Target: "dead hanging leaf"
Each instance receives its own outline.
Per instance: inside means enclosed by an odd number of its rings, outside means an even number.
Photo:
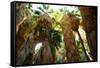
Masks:
[[[17,33],[19,29],[22,24],[23,22],[24,24],[24,22],[27,18],[28,17],[24,17],[17,25],[16,23],[16,33]]]

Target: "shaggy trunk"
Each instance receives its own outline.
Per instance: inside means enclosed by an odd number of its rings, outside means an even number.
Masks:
[[[78,62],[79,60],[79,56],[76,48],[74,35],[73,34],[71,26],[71,17],[70,17],[66,15],[62,17],[64,18],[61,19],[61,26],[63,31],[65,44],[66,50],[66,54],[68,62]]]
[[[47,32],[42,30],[48,28],[48,29],[52,29],[52,23],[51,25],[52,21],[51,17],[46,14],[45,14],[41,16],[40,15],[37,21],[37,27],[35,28],[35,32],[34,33],[36,37],[35,36],[35,40],[40,41],[38,42],[42,42],[42,46],[39,51],[34,57],[35,57],[34,61],[36,61],[33,63],[38,64],[43,64],[54,63],[55,59],[53,58],[56,56],[53,56],[50,45],[50,41],[48,39],[47,33],[44,32]]]
[[[35,56],[34,57],[34,63],[37,64],[45,64],[54,63],[53,58],[50,47],[49,45],[50,45],[48,41],[49,40],[46,40],[42,42],[42,46],[38,52],[38,54],[37,52]]]
[[[93,7],[89,8],[91,7],[81,7],[79,8],[83,19],[83,27],[86,33],[86,35],[88,43],[90,50],[91,53],[90,53],[93,59],[93,61],[96,61],[97,59],[97,47],[96,44],[97,46],[96,41],[97,41],[96,34],[96,27],[97,29],[96,21],[97,17],[96,19],[97,15],[97,8]]]

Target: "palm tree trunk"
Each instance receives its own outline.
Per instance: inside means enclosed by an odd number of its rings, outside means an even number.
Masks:
[[[66,54],[68,62],[78,62],[79,61],[79,57],[77,49],[75,44],[75,40],[72,30],[71,25],[71,21],[70,23],[71,19],[69,16],[66,15],[62,17],[64,18],[61,19],[61,25],[64,37],[64,39],[66,50]]]
[[[91,53],[90,53],[93,59],[93,61],[96,61],[97,59],[97,45],[96,41],[97,41],[96,35],[97,33],[96,32],[97,28],[96,30],[97,26],[96,24],[97,20],[96,22],[97,16],[97,8],[95,7],[79,7],[82,17],[83,21],[83,27],[86,33],[86,35],[88,43],[90,50]]]
[[[45,40],[43,41],[42,42],[42,46],[35,56],[34,55],[35,60],[35,64],[45,64],[54,63],[53,56],[51,52],[50,46],[48,45],[50,45],[49,42],[50,41]]]

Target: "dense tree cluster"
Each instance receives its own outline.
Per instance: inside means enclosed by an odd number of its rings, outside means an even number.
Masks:
[[[95,8],[85,7],[77,7],[77,9],[70,11],[66,8],[68,7],[60,8],[59,10],[55,10],[51,7],[49,5],[45,5],[45,4],[39,7],[38,6],[36,10],[33,10],[34,6],[32,6],[32,4],[17,3],[16,6],[16,63],[17,65],[26,64],[40,64],[59,63],[71,62],[90,61],[96,61],[97,59],[97,55],[96,48],[97,50],[96,39],[96,16],[97,18],[96,13],[97,9],[94,7]],[[81,33],[82,29],[84,34]],[[83,38],[86,37],[85,39]],[[74,8],[76,8],[75,6]]]

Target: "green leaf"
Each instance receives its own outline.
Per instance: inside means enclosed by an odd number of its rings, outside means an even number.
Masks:
[[[49,31],[51,32],[49,33],[50,35],[50,39],[52,44],[53,44],[57,49],[59,45],[60,48],[61,37],[60,32],[53,29]]]
[[[36,9],[34,13],[37,15],[41,15],[43,14],[39,11],[37,10]]]

